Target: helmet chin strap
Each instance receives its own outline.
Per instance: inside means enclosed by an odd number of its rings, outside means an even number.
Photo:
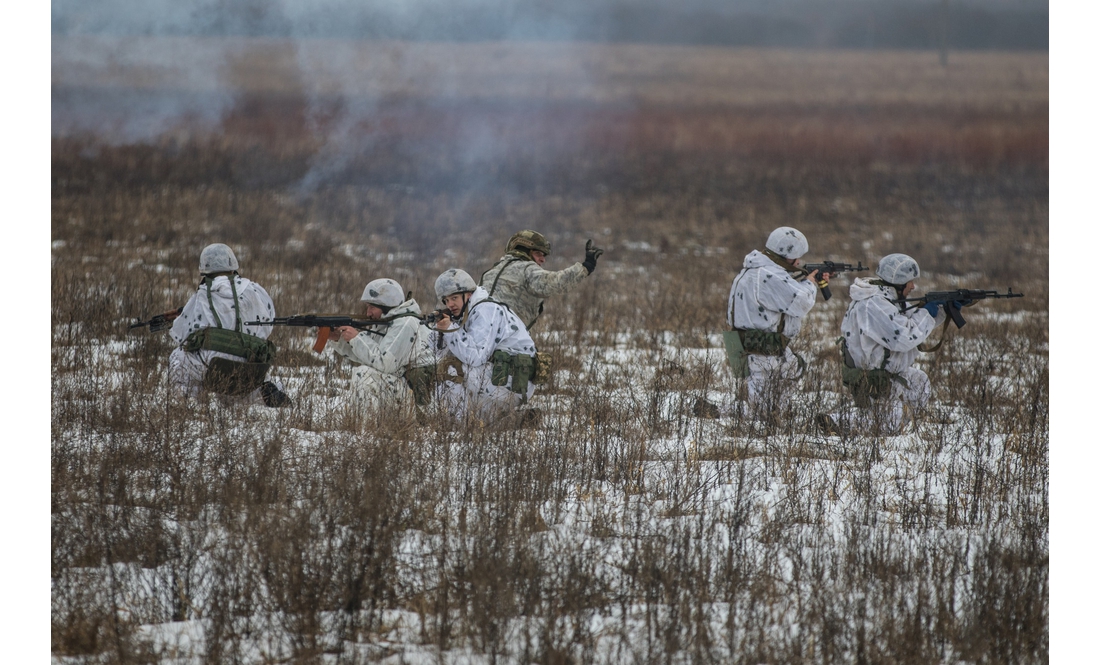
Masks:
[[[875,279],[868,282],[873,285],[890,287],[894,289],[899,299],[904,298],[903,292],[905,288],[905,285],[900,285],[893,284],[882,279]]]

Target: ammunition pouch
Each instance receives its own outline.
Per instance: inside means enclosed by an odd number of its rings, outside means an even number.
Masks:
[[[465,382],[464,370],[461,361],[452,355],[447,355],[438,362],[436,366],[435,380],[437,383],[445,381],[452,383],[457,383],[461,384]],[[451,368],[455,370],[454,374],[449,373]]]
[[[534,371],[535,359],[531,356],[521,354],[513,355],[498,349],[491,356],[492,364],[491,383],[495,386],[504,386],[508,384],[509,377],[511,377],[511,385],[510,390],[520,395],[526,400],[528,385]]]
[[[780,333],[757,330],[739,330],[741,342],[745,352],[749,354],[772,356],[778,356],[783,355],[791,339]]]
[[[220,357],[215,357],[210,360],[204,373],[202,383],[204,389],[213,393],[234,396],[241,396],[250,394],[263,385],[270,363],[258,363],[235,361]]]
[[[735,330],[730,330],[722,332],[727,357],[732,373],[735,378],[746,378],[749,374],[749,368],[747,358],[747,354],[742,343],[742,339],[739,331]]]
[[[841,370],[843,385],[848,388],[853,396],[856,406],[862,408],[869,408],[872,400],[888,396],[891,391],[891,382],[897,382],[904,386],[908,387],[908,382],[897,373],[886,371],[885,366],[889,356],[889,349],[885,350],[885,356],[881,367],[868,370],[857,367],[850,354],[845,340],[841,337],[840,342],[843,361]]]
[[[192,333],[185,339],[182,345],[182,349],[187,352],[195,352],[205,349],[239,357],[245,362],[252,363],[270,364],[274,361],[276,353],[276,346],[268,340],[245,333],[223,328],[203,328]]]
[[[551,378],[553,363],[553,356],[543,353],[536,353],[534,357],[534,363],[532,375],[530,381],[538,386],[547,383]]]
[[[425,407],[429,405],[436,382],[436,376],[437,368],[435,364],[409,368],[404,374],[404,379],[413,393],[415,402],[418,407]]]
[[[207,350],[228,354],[241,359],[237,360],[220,357],[210,359],[203,377],[203,389],[213,393],[237,396],[251,393],[262,385],[276,353],[276,347],[272,342],[246,333],[220,328],[204,328],[194,332],[185,339],[181,349],[187,352]]]
[[[735,378],[746,378],[749,374],[748,355],[783,356],[791,339],[777,332],[770,332],[758,330],[735,330],[723,331],[723,339],[728,361]],[[800,370],[804,370],[805,364],[801,357],[796,356],[799,362]]]

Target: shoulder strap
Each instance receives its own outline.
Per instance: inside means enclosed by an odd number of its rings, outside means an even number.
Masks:
[[[804,277],[808,274],[801,268],[790,265],[788,260],[769,249],[766,249],[761,252],[789,274],[793,276],[799,276]]]
[[[755,269],[762,266],[754,266],[752,267],[745,267],[734,280],[731,290],[736,298],[736,288],[739,281],[744,275],[747,270]],[[731,302],[729,314],[732,330],[739,331],[744,330],[736,327],[735,316],[734,312],[735,308]],[[777,330],[778,333],[782,335],[785,327],[785,313],[781,312]],[[765,250],[765,252],[770,252],[770,250]]]
[[[843,336],[838,339],[838,343],[842,346],[842,355],[844,360],[844,364],[849,367],[855,369],[859,369],[852,358],[845,338]],[[884,370],[890,357],[890,350],[884,347],[884,358],[879,368],[879,369]]]
[[[504,264],[500,269],[495,277],[491,286],[487,293],[491,297],[495,291],[496,286],[504,270],[515,262],[526,260],[519,257],[511,256],[506,258]],[[482,274],[481,281],[483,281],[486,274],[494,268],[490,268],[487,272]]]
[[[731,290],[732,295],[729,310],[729,319],[732,330],[741,330],[736,326],[735,315],[735,306],[734,301],[736,297],[736,289],[739,281],[750,268],[743,268],[735,278]]]
[[[230,283],[234,301],[233,306],[235,317],[235,332],[242,332],[242,324],[239,309],[239,300],[234,280],[234,275],[226,275]],[[216,276],[204,276],[202,282],[206,287],[207,298],[210,309],[218,328],[224,327],[217,313],[212,299],[211,286]]]
[[[918,350],[922,352],[929,353],[937,351],[942,345],[946,339],[951,321],[950,317],[947,317],[944,322],[941,337],[938,342],[930,346],[923,342],[917,346]]]
[[[472,312],[476,307],[485,303],[490,303],[498,305],[504,308],[510,312],[512,310],[504,303],[490,298],[486,298],[467,307],[462,320],[461,325],[464,327],[468,319]]]

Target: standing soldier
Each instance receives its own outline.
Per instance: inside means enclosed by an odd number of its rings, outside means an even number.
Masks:
[[[290,401],[279,386],[265,378],[276,349],[267,339],[271,332],[271,326],[245,326],[244,321],[271,321],[275,316],[274,304],[267,292],[258,284],[238,275],[239,264],[231,248],[221,243],[208,245],[201,253],[199,271],[202,277],[198,290],[184,306],[172,326],[170,335],[180,345],[169,356],[169,373],[170,382],[186,394],[194,395],[203,390],[225,395],[244,396],[270,407],[285,407]]]
[[[352,387],[354,398],[364,409],[376,412],[398,410],[415,402],[419,417],[430,402],[435,367],[435,359],[428,330],[420,324],[420,307],[414,299],[406,299],[401,285],[393,279],[376,279],[366,285],[361,298],[367,319],[380,322],[362,331],[350,326],[336,328],[337,337],[329,340],[335,351],[358,365],[352,370]]]
[[[843,383],[852,391],[857,410],[846,424],[873,428],[877,414],[881,433],[892,434],[900,432],[904,424],[904,406],[918,412],[926,407],[931,395],[931,387],[927,374],[913,366],[919,351],[918,347],[946,317],[942,301],[930,301],[924,306],[902,312],[898,300],[908,296],[920,274],[918,263],[908,255],[896,253],[881,258],[876,273],[879,279],[857,278],[850,288],[851,301],[842,322]],[[839,434],[842,428],[831,414],[817,414],[818,426],[827,434]]]
[[[543,311],[544,298],[568,292],[584,280],[595,269],[597,260],[603,253],[602,249],[594,246],[590,238],[586,244],[584,261],[576,263],[562,271],[549,271],[541,268],[551,250],[550,242],[541,234],[527,229],[514,234],[507,244],[506,253],[481,278],[480,285],[486,289],[487,296],[504,304],[517,314],[529,331]]]
[[[808,250],[808,243],[802,232],[790,227],[779,227],[770,234],[763,252],[754,250],[744,258],[743,268],[733,282],[728,300],[727,323],[737,336],[744,353],[743,363],[735,369],[735,376],[748,379],[748,404],[758,416],[767,416],[777,410],[785,382],[797,380],[804,370],[805,362],[788,348],[789,341],[800,332],[802,320],[814,305],[818,288],[816,271],[806,275],[799,269],[800,259]],[[721,414],[715,404],[697,403],[696,414],[716,417]],[[829,275],[825,274],[819,278],[827,283]]]
[[[464,378],[462,383],[446,381],[442,383],[443,397],[456,417],[474,416],[486,420],[511,417],[534,393],[535,346],[523,323],[509,308],[489,298],[485,289],[476,285],[468,273],[459,269],[449,269],[437,277],[434,291],[448,313],[437,322],[438,346],[442,346],[441,359],[451,354],[461,362]],[[529,410],[521,416],[525,425],[537,419],[537,411]]]

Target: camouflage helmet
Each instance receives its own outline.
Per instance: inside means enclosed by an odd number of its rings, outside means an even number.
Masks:
[[[766,244],[766,248],[787,259],[798,259],[808,251],[808,242],[805,236],[799,231],[791,227],[784,226],[776,229],[770,234]]]
[[[439,275],[435,283],[435,291],[437,296],[441,301],[446,297],[457,293],[468,292],[472,292],[478,287],[470,275],[461,269],[451,268]]]
[[[360,301],[386,309],[400,306],[404,301],[404,292],[400,284],[392,279],[377,279],[367,283]]]
[[[887,283],[895,285],[903,285],[918,278],[920,274],[919,265],[911,256],[895,252],[880,259],[876,274]]]
[[[204,275],[215,273],[235,271],[239,270],[238,260],[231,248],[224,244],[216,243],[207,246],[201,251],[199,262],[199,272]]]
[[[551,245],[544,235],[531,230],[523,230],[513,235],[510,239],[507,246],[506,251],[512,251],[518,249],[525,249],[529,251],[539,251],[544,254],[549,255],[551,251]]]

